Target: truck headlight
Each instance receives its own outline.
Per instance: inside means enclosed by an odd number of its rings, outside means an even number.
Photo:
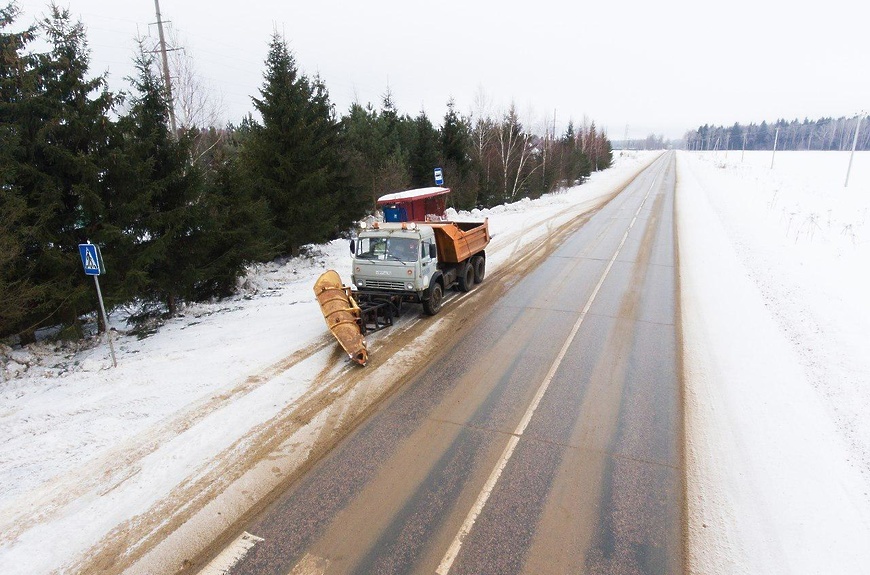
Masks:
[[[409,290],[413,290],[414,288],[414,284],[409,282],[409,283],[406,284],[406,289]]]
[[[365,287],[365,280],[359,279],[361,280],[357,280],[356,285],[359,287]]]

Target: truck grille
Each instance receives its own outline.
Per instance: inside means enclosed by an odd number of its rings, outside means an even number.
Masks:
[[[400,281],[378,280],[366,280],[366,288],[369,289],[398,290],[404,290],[405,288],[404,283]]]

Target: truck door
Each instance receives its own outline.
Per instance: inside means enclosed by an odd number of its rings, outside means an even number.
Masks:
[[[435,273],[437,264],[437,258],[430,257],[435,249],[435,242],[434,237],[422,240],[421,243],[421,277],[423,280],[423,288],[425,289],[429,287],[429,282]]]

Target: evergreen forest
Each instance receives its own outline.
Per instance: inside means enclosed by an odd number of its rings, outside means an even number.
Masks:
[[[113,90],[105,76],[91,72],[85,27],[56,4],[35,24],[23,24],[15,2],[0,7],[0,294],[0,339],[28,344],[45,327],[69,340],[83,337],[83,319],[94,313],[98,304],[92,280],[83,273],[77,245],[89,241],[101,247],[107,273],[99,278],[108,310],[127,304],[140,310],[132,320],[143,321],[175,315],[185,303],[231,296],[249,264],[304,254],[308,246],[346,235],[358,220],[373,212],[379,195],[433,184],[433,167],[442,167],[453,208],[484,208],[556,191],[611,165],[611,145],[604,133],[586,121],[557,135],[545,127],[539,134],[521,122],[514,106],[503,112],[461,115],[451,100],[440,122],[421,111],[415,117],[397,110],[389,89],[377,105],[356,103],[339,116],[320,77],[303,74],[283,36],[273,33],[264,62],[262,86],[252,98],[254,113],[222,127],[184,115],[175,130],[170,98],[152,49],[141,42],[127,91]]]

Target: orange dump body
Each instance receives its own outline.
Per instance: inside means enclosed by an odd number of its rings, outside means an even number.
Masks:
[[[491,239],[488,228],[488,219],[483,222],[446,222],[442,223],[428,222],[424,224],[434,229],[439,261],[446,263],[461,263],[482,250],[487,246]]]

